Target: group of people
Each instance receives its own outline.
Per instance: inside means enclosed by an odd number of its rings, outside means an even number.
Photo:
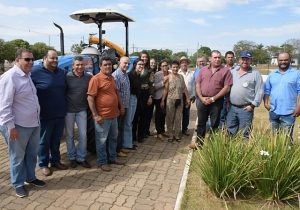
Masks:
[[[265,85],[259,72],[251,66],[252,58],[252,53],[246,50],[241,52],[238,66],[234,64],[234,53],[229,51],[225,54],[226,66],[221,65],[221,53],[216,50],[212,51],[209,58],[210,62],[208,66],[205,57],[201,56],[197,58],[198,67],[195,71],[191,71],[187,68],[191,61],[184,56],[178,61],[172,61],[169,65],[166,60],[161,60],[156,68],[156,59],[151,59],[146,51],[142,51],[134,62],[133,67],[129,71],[130,61],[129,57],[121,57],[117,70],[112,73],[112,62],[110,57],[101,57],[99,63],[100,72],[93,76],[85,72],[84,60],[83,56],[74,56],[72,65],[73,69],[70,73],[58,67],[58,56],[56,50],[46,50],[42,64],[33,66],[34,57],[31,51],[27,49],[19,49],[16,53],[14,66],[0,77],[1,98],[0,103],[0,130],[6,141],[9,153],[11,181],[19,198],[27,195],[24,182],[41,188],[47,184],[43,181],[36,178],[35,171],[37,160],[42,174],[49,177],[53,172],[51,166],[60,170],[65,170],[69,167],[61,162],[60,151],[60,142],[65,129],[67,155],[70,161],[69,166],[74,169],[79,165],[86,168],[92,168],[86,159],[87,151],[87,110],[90,110],[94,121],[95,133],[95,144],[98,167],[104,171],[111,171],[111,164],[125,165],[126,161],[116,157],[126,157],[130,150],[136,150],[138,146],[133,141],[142,143],[149,135],[153,135],[150,131],[151,119],[154,118],[158,141],[162,141],[166,139],[170,142],[176,141],[180,143],[182,135],[189,136],[190,105],[196,101],[198,118],[197,123],[197,142],[190,145],[191,149],[203,144],[208,123],[212,131],[221,128],[226,128],[230,135],[234,135],[241,129],[245,138],[248,139],[253,117],[254,110],[264,99],[264,105],[270,113],[270,119],[274,130],[279,128],[280,124],[292,134],[295,117],[299,116],[300,106],[296,99],[300,93],[300,73],[290,66],[291,59],[289,54],[284,52],[278,55],[278,68],[269,75]],[[76,149],[75,138],[75,122],[78,129],[78,144]]]
[[[288,133],[292,142],[293,130],[295,119],[300,113],[300,103],[296,103],[300,92],[300,73],[291,66],[291,57],[288,53],[283,52],[278,55],[278,68],[269,74],[264,85],[262,76],[256,69],[252,67],[252,53],[247,50],[243,50],[240,55],[238,61],[239,65],[234,65],[234,54],[231,50],[225,53],[226,66],[221,65],[221,53],[216,50],[211,52],[209,59],[210,65],[201,65],[200,61],[206,61],[203,57],[198,57],[199,67],[195,72],[196,91],[197,95],[196,103],[198,116],[197,125],[197,141],[189,146],[194,149],[203,145],[208,123],[212,133],[218,129],[226,129],[231,136],[236,134],[240,130],[247,141],[251,130],[254,113],[254,108],[259,106],[263,99],[265,108],[269,111],[269,119],[272,125],[272,131],[283,131]]]

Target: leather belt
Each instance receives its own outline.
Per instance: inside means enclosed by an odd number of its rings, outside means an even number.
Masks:
[[[250,103],[248,104],[240,105],[230,104],[233,106],[239,108],[245,108],[247,106],[252,105]]]

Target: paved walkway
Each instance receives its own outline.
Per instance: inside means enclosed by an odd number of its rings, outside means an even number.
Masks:
[[[44,180],[47,184],[45,188],[40,188],[29,186],[25,186],[29,193],[28,197],[22,198],[15,197],[15,191],[10,182],[9,165],[7,147],[1,134],[0,137],[0,209],[5,209],[52,210],[69,209],[73,210],[94,209],[127,209],[147,210],[154,209],[174,209],[188,153],[188,144],[190,143],[192,136],[182,138],[182,142],[179,143],[175,141],[171,143],[159,140],[155,137],[150,137],[143,143],[138,145],[138,149],[134,152],[130,152],[127,158],[127,164],[124,166],[112,165],[112,172],[105,172],[97,168],[96,157],[94,154],[88,154],[87,159],[92,165],[92,169],[86,169],[81,166],[63,171],[53,169],[54,172],[52,176],[46,177],[41,174],[37,166],[36,171],[37,177]],[[60,148],[63,163],[70,164],[66,155],[66,146],[63,139]],[[196,113],[194,103],[191,111],[190,134],[192,134],[195,123]]]

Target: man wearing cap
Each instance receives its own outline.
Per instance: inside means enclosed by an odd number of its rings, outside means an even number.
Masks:
[[[255,69],[250,66],[252,61],[252,53],[247,50],[243,50],[240,55],[239,62],[240,68],[231,71],[233,80],[233,85],[232,85],[229,97],[228,107],[227,122],[226,120],[228,130],[230,135],[234,135],[238,133],[239,127],[242,131],[243,135],[245,139],[249,139],[249,133],[251,128],[253,117],[254,112],[254,108],[259,106],[262,100],[263,96],[263,80],[261,74]]]
[[[223,105],[224,97],[230,90],[230,86],[232,85],[232,76],[228,68],[221,65],[221,53],[217,50],[213,50],[210,55],[209,59],[210,61],[210,65],[203,67],[200,72],[196,79],[196,91],[198,96],[200,100],[200,104],[197,108],[198,117],[197,136],[197,140],[196,144],[189,145],[192,150],[196,148],[197,144],[201,146],[204,141],[206,130],[206,123],[210,115],[211,123],[211,128],[214,132],[218,128],[220,119],[220,113],[222,109]]]
[[[300,103],[297,104],[297,99],[300,94],[300,72],[296,70],[290,66],[291,60],[290,55],[286,52],[281,52],[278,57],[278,69],[269,74],[264,89],[264,104],[265,108],[269,111],[269,118],[272,125],[272,130],[277,130],[280,128],[288,132],[292,141],[293,127],[295,122],[295,118],[300,115]]]
[[[188,70],[188,65],[190,64],[190,60],[184,56],[180,58],[180,67],[181,67],[178,73],[182,75],[184,79],[190,99],[191,103],[194,103],[195,101],[195,88],[194,75],[192,71]],[[190,107],[189,105],[185,105],[183,106],[182,123],[182,134],[189,136],[188,129],[190,114]],[[183,101],[186,101],[186,97],[184,93],[183,94]]]

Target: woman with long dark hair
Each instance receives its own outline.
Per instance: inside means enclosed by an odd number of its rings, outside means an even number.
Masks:
[[[149,69],[150,67],[150,59],[148,54],[147,51],[142,51],[140,54],[138,59],[142,60],[143,62],[143,67],[142,71],[140,75],[141,86],[140,89],[141,93],[139,98],[138,101],[136,112],[133,123],[133,139],[136,139],[136,130],[138,131],[137,134],[137,138],[139,143],[143,143],[146,133],[145,135],[146,120],[147,116],[148,106],[152,104],[152,100],[154,91],[153,83],[154,79],[154,75],[150,73]],[[142,66],[142,63],[139,62],[139,65]]]

